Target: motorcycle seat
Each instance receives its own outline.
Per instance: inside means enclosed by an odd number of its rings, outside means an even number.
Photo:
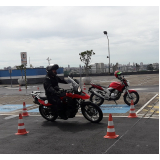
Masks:
[[[47,100],[47,98],[45,94],[46,93],[40,93],[39,97],[43,100]]]

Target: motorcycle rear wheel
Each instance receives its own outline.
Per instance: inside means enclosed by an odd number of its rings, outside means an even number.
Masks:
[[[96,105],[94,103],[90,102],[86,102],[85,104],[81,109],[83,116],[89,121],[93,123],[98,123],[102,120],[103,116],[102,110]]]
[[[139,101],[139,94],[136,92],[131,92],[130,95],[131,95],[133,99],[131,99],[129,98],[128,94],[125,94],[124,97],[124,102],[128,105],[130,106],[131,102],[131,100],[133,100],[135,106]]]
[[[39,107],[39,111],[42,117],[45,119],[49,121],[55,121],[57,119],[58,115],[58,114],[53,112],[52,109],[51,109],[48,107],[41,105]]]
[[[93,92],[90,97],[90,101],[95,104],[99,106],[100,106],[104,103],[104,99],[95,95]]]

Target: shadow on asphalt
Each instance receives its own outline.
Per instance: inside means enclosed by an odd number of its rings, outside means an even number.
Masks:
[[[88,122],[84,123],[83,121],[83,123],[78,121],[70,121],[70,119],[66,121],[65,120],[55,121],[54,122],[44,121],[42,122],[42,126],[46,128],[47,127],[56,127],[65,132],[66,131],[72,132],[75,133],[83,131],[81,130],[86,131],[84,130],[92,131],[102,128],[103,128],[105,125],[107,129],[107,125],[104,123],[94,123]]]

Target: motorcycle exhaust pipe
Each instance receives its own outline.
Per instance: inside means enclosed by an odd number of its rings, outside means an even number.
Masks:
[[[105,99],[103,96],[95,91],[90,90],[90,92],[101,98]]]

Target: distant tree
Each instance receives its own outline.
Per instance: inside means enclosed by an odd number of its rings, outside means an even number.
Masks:
[[[33,66],[34,65],[30,64],[30,68],[33,68]]]
[[[22,80],[23,78],[23,72],[22,72],[24,69],[24,65],[23,64],[19,66],[17,66],[15,67],[19,70],[21,70]]]
[[[154,69],[152,64],[150,64],[147,66],[147,70],[153,70]]]
[[[80,58],[80,60],[85,64],[84,67],[86,74],[87,77],[88,75],[88,70],[91,69],[91,65],[89,65],[91,60],[92,55],[96,55],[95,54],[93,51],[93,50],[88,51],[90,50],[88,50],[80,53],[79,52]]]

